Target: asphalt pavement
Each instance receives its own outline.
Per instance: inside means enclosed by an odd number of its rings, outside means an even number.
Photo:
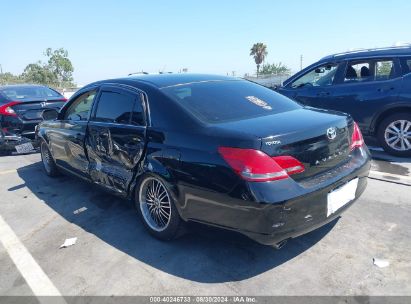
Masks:
[[[280,250],[258,244],[238,234],[198,225],[190,225],[190,233],[172,242],[162,242],[152,238],[145,230],[131,205],[75,178],[64,176],[53,179],[43,174],[39,154],[0,157],[0,295],[147,295],[368,295],[411,295],[411,159],[402,159],[389,156],[375,148],[372,152],[374,158],[367,189],[361,198],[337,220],[319,229],[290,241]],[[75,245],[65,248],[59,248],[67,238],[77,238]],[[374,265],[374,257],[390,264],[383,268]]]

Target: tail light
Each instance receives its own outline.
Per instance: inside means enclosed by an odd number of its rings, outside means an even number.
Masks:
[[[225,161],[229,164],[232,169],[244,179],[250,181],[269,181],[285,179],[289,177],[289,175],[304,172],[304,165],[296,159],[290,156],[285,156],[271,157],[261,151],[252,149],[246,149],[226,147],[219,147],[218,150]]]
[[[13,101],[6,104],[0,106],[0,115],[11,116],[17,116],[16,112],[13,110],[12,106],[22,103],[18,101]]]
[[[356,148],[362,147],[364,144],[363,136],[362,135],[357,123],[354,122],[353,133],[352,132],[351,147],[350,145],[351,151],[355,149]]]

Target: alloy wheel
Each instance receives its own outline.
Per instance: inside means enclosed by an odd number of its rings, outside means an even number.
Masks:
[[[390,123],[386,128],[384,134],[385,141],[388,146],[395,150],[400,151],[406,151],[411,150],[411,121],[405,120],[397,120]]]
[[[167,190],[163,183],[159,180],[153,177],[149,177],[143,181],[140,187],[140,192],[139,196],[140,206],[141,212],[146,223],[154,230],[159,232],[165,230],[168,226],[170,222],[171,218],[171,201]]]
[[[51,171],[51,161],[52,161],[50,153],[48,149],[45,145],[44,142],[41,146],[41,155],[42,161],[45,169],[49,174]]]

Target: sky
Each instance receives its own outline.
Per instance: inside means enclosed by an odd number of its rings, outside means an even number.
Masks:
[[[0,6],[0,63],[4,72],[22,73],[27,64],[46,59],[43,54],[47,47],[66,49],[74,66],[74,81],[83,85],[96,80],[125,76],[130,73],[144,70],[148,72],[177,72],[184,68],[193,73],[225,74],[234,72],[238,76],[255,73],[256,68],[253,59],[249,54],[251,46],[257,42],[266,43],[268,52],[266,63],[281,62],[296,72],[300,69],[300,56],[303,55],[303,67],[308,65],[329,54],[355,49],[391,46],[397,43],[411,43],[411,1],[359,0],[308,1],[244,0],[184,0],[106,1],[82,0],[59,1],[39,0],[35,1],[3,0]]]

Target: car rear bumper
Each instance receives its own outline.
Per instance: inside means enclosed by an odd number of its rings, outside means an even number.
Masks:
[[[0,119],[1,127],[6,134],[10,135],[22,136],[27,138],[34,139],[35,137],[35,127],[43,120],[22,120],[21,118],[13,116],[1,116]]]
[[[289,179],[265,183],[248,183],[248,189],[235,189],[236,194],[201,193],[197,190],[189,194],[186,188],[183,208],[179,208],[182,217],[187,220],[191,220],[237,231],[262,244],[271,245],[304,234],[320,227],[332,221],[338,217],[358,199],[366,188],[368,175],[370,168],[370,158],[368,149],[364,147],[354,152],[350,160],[341,166],[299,183]],[[355,198],[347,203],[335,212],[327,217],[327,198],[329,193],[358,177],[358,184],[356,189]],[[241,198],[233,198],[240,195]]]
[[[37,124],[41,122],[41,120],[29,121],[24,121],[17,117],[11,116],[0,116],[0,151],[5,152],[16,152],[15,146],[26,143],[31,142],[35,148],[39,146],[36,139],[35,138],[35,128]]]
[[[357,200],[365,190],[367,183],[367,177],[359,177],[355,198],[329,216],[327,216],[327,194],[335,188],[332,187],[311,193],[312,194],[299,198],[294,199],[282,204],[282,219],[273,221],[271,227],[273,231],[270,233],[266,233],[266,227],[261,227],[261,231],[239,231],[257,242],[268,245],[273,245],[287,239],[294,238],[314,230],[332,221],[337,218]]]

